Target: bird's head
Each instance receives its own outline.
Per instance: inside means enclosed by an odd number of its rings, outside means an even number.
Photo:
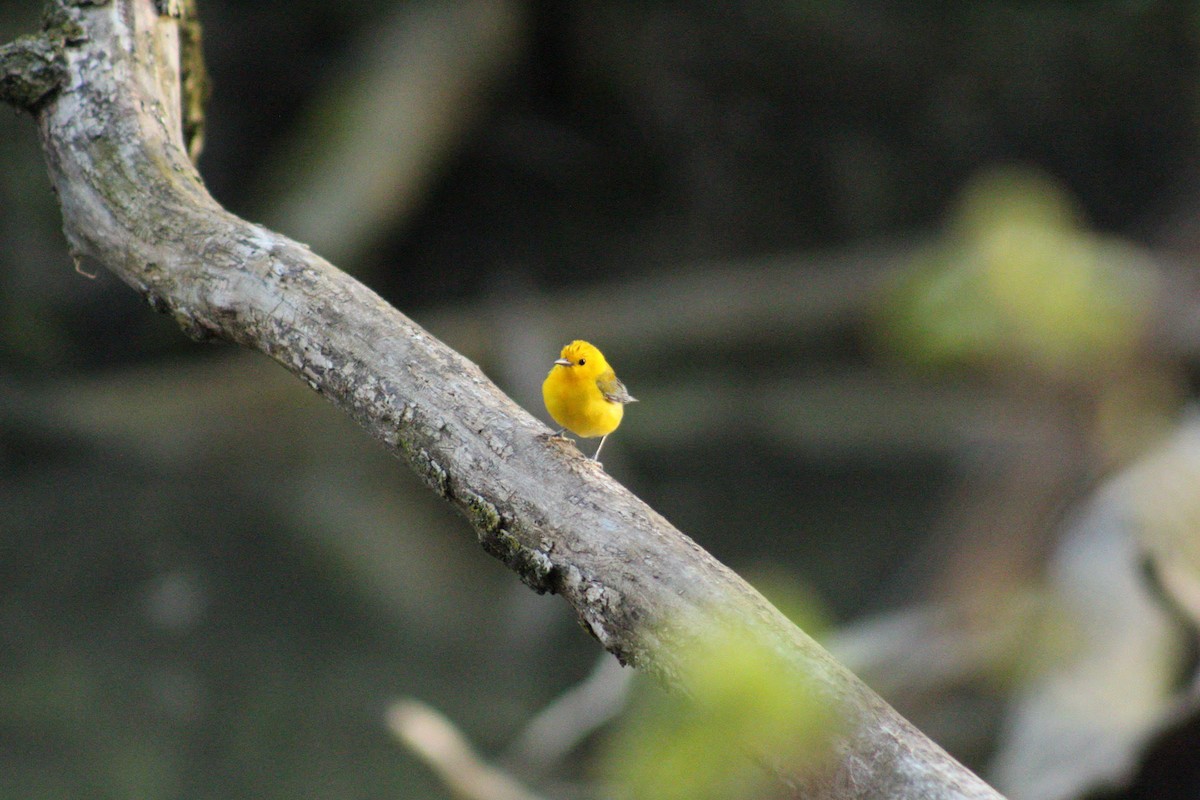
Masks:
[[[563,348],[558,359],[553,363],[557,366],[577,373],[582,377],[598,376],[609,368],[603,354],[594,346],[584,340],[575,340]]]

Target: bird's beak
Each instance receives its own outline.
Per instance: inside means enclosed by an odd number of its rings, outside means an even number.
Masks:
[[[554,362],[555,365],[570,366],[573,364],[569,359],[561,358]]]

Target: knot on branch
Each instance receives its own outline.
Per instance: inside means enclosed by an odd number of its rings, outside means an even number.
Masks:
[[[0,47],[0,99],[19,109],[35,114],[54,94],[67,79],[67,64],[64,47],[88,40],[80,21],[77,5],[102,5],[108,0],[54,0],[47,4],[43,14],[42,33],[22,36],[10,43]]]
[[[0,100],[27,111],[34,112],[55,92],[66,79],[67,69],[62,42],[46,34],[22,36],[10,43],[0,47]]]

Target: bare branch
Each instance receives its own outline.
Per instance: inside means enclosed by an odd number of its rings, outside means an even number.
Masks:
[[[616,716],[625,706],[631,683],[631,673],[623,669],[614,661],[603,655],[585,680],[562,693],[530,720],[508,749],[506,761],[520,764],[531,770],[544,771],[551,765],[559,761],[589,735]]]
[[[797,795],[809,798],[997,798],[996,793],[910,725],[749,586],[572,447],[548,439],[549,430],[499,391],[476,366],[442,344],[372,292],[296,242],[229,214],[210,197],[187,155],[182,132],[178,17],[162,16],[152,0],[58,0],[55,13],[81,35],[61,37],[67,77],[36,113],[72,256],[111,269],[193,337],[223,339],[265,352],[341,408],[420,474],[429,486],[467,516],[484,547],[515,570],[532,589],[561,593],[593,636],[615,656],[684,690],[687,654],[722,625],[749,632],[782,657],[788,679],[829,706],[839,719],[830,769],[784,776]]]
[[[542,800],[539,796],[519,784],[505,773],[483,762],[460,731],[445,717],[434,709],[412,698],[395,702],[387,711],[387,724],[393,735],[432,768],[447,786],[451,787],[457,796],[470,800]]]
[[[292,234],[340,264],[353,263],[377,244],[388,225],[411,214],[427,192],[432,177],[480,112],[482,90],[507,72],[517,57],[524,30],[521,4],[507,0],[451,0],[402,5],[371,27],[369,41],[360,43],[352,71],[333,80],[314,104],[314,109],[269,172],[268,185],[289,187],[270,211],[271,219],[286,220]],[[341,125],[329,126],[329,118],[341,119]],[[307,169],[294,169],[300,159]]]

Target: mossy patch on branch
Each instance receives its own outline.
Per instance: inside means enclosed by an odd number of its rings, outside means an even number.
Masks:
[[[10,43],[0,47],[0,99],[20,109],[34,111],[57,90],[66,77],[66,63],[61,43],[50,36],[40,34],[22,36]]]

